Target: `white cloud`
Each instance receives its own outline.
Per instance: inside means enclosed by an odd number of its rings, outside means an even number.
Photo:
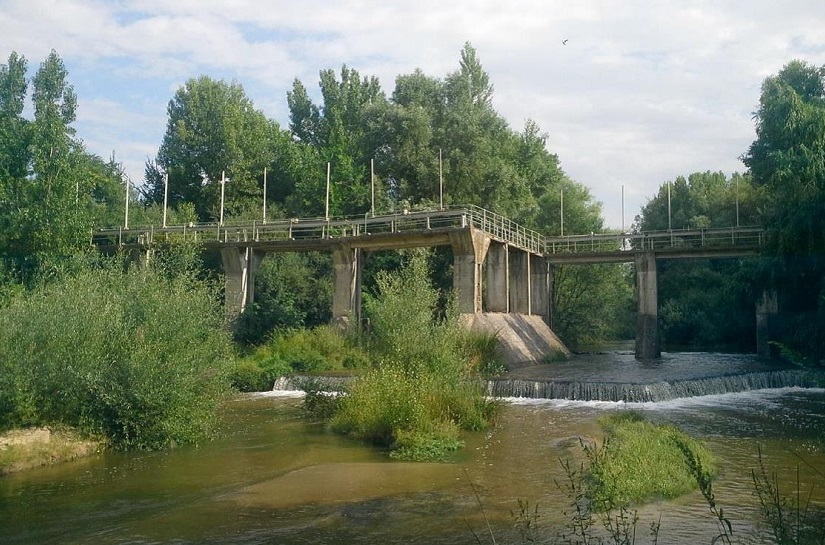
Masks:
[[[54,47],[64,59],[82,99],[78,130],[93,152],[108,156],[112,147],[139,179],[145,158],[154,154],[165,129],[165,105],[180,83],[202,74],[239,81],[257,105],[284,125],[286,121],[286,93],[296,76],[314,91],[319,70],[348,64],[364,75],[377,75],[387,93],[392,91],[395,76],[419,68],[438,78],[457,68],[462,43],[471,40],[495,87],[494,105],[517,131],[531,117],[549,134],[548,147],[559,156],[566,171],[604,201],[608,225],[620,226],[620,185],[626,185],[626,224],[663,181],[698,170],[743,170],[737,159],[754,138],[751,114],[758,104],[760,82],[794,57],[825,65],[825,12],[818,1],[759,2],[692,0],[606,2],[602,0],[566,1],[561,0],[380,2],[376,0],[325,1],[169,0],[0,0],[0,27],[6,48],[25,54],[34,68]]]

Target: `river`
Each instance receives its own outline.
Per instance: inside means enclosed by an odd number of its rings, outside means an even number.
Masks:
[[[719,460],[720,472],[714,487],[718,502],[734,525],[734,536],[747,537],[757,516],[750,475],[761,447],[767,467],[777,469],[783,493],[795,495],[797,478],[804,499],[813,487],[811,499],[820,508],[825,507],[825,390],[813,388],[778,388],[639,403],[509,398],[498,422],[492,429],[468,437],[467,446],[446,464],[410,464],[391,461],[384,453],[331,433],[302,419],[299,399],[287,392],[245,396],[228,404],[223,411],[222,435],[208,444],[153,453],[111,453],[0,478],[0,543],[116,543],[120,544],[189,543],[293,544],[304,543],[493,543],[522,543],[512,518],[520,499],[538,507],[538,539],[548,542],[565,522],[563,514],[567,500],[555,484],[566,477],[559,460],[580,460],[579,437],[600,438],[599,417],[613,411],[638,410],[654,421],[671,423],[706,441]],[[670,501],[656,501],[639,509],[638,541],[643,543],[649,521],[661,520],[659,543],[710,543],[718,530],[700,494],[695,493]],[[706,359],[711,366],[732,356],[670,354],[671,361]],[[599,355],[599,366],[612,356]],[[577,361],[585,367],[589,358],[582,356]]]

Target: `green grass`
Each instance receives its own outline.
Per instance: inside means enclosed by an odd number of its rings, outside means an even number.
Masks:
[[[608,434],[603,446],[587,447],[590,460],[589,478],[592,498],[596,506],[602,509],[609,509],[636,504],[659,498],[673,498],[697,489],[697,479],[691,468],[689,456],[699,461],[703,469],[711,475],[715,472],[715,463],[712,455],[704,445],[673,426],[656,424],[645,420],[636,413],[626,412],[602,418],[600,422]]]
[[[254,349],[247,355],[239,359],[232,373],[233,386],[242,391],[262,391],[271,389],[275,380],[282,376],[296,373],[305,374],[346,372],[370,366],[367,352],[358,345],[357,340],[333,326],[325,325],[310,329],[290,330],[278,333],[268,342]]]

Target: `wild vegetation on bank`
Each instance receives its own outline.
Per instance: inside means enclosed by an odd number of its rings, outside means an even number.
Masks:
[[[168,270],[162,265],[124,270],[118,261],[84,266],[79,272],[47,282],[9,298],[0,308],[0,420],[3,428],[60,425],[73,427],[83,434],[101,439],[119,449],[150,449],[198,441],[208,437],[213,428],[216,407],[228,392],[233,349],[215,289],[195,276],[195,270]]]

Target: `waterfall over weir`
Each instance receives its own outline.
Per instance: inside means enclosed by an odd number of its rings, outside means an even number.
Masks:
[[[657,381],[648,383],[637,383],[507,378],[492,379],[483,381],[490,396],[504,397],[590,401],[657,402],[680,398],[758,390],[791,387],[815,387],[823,384],[812,373],[800,370],[776,370],[707,377]],[[329,391],[341,391],[352,378],[348,377],[310,377],[297,375],[289,377],[281,377],[274,384],[274,390],[299,390],[310,381],[316,388]]]
[[[807,372],[796,370],[757,372],[732,375],[668,381],[640,384],[632,383],[555,381],[516,379],[499,379],[487,381],[487,390],[490,395],[501,397],[510,397],[591,401],[657,402],[679,398],[788,387],[812,387],[817,385],[815,379]]]

